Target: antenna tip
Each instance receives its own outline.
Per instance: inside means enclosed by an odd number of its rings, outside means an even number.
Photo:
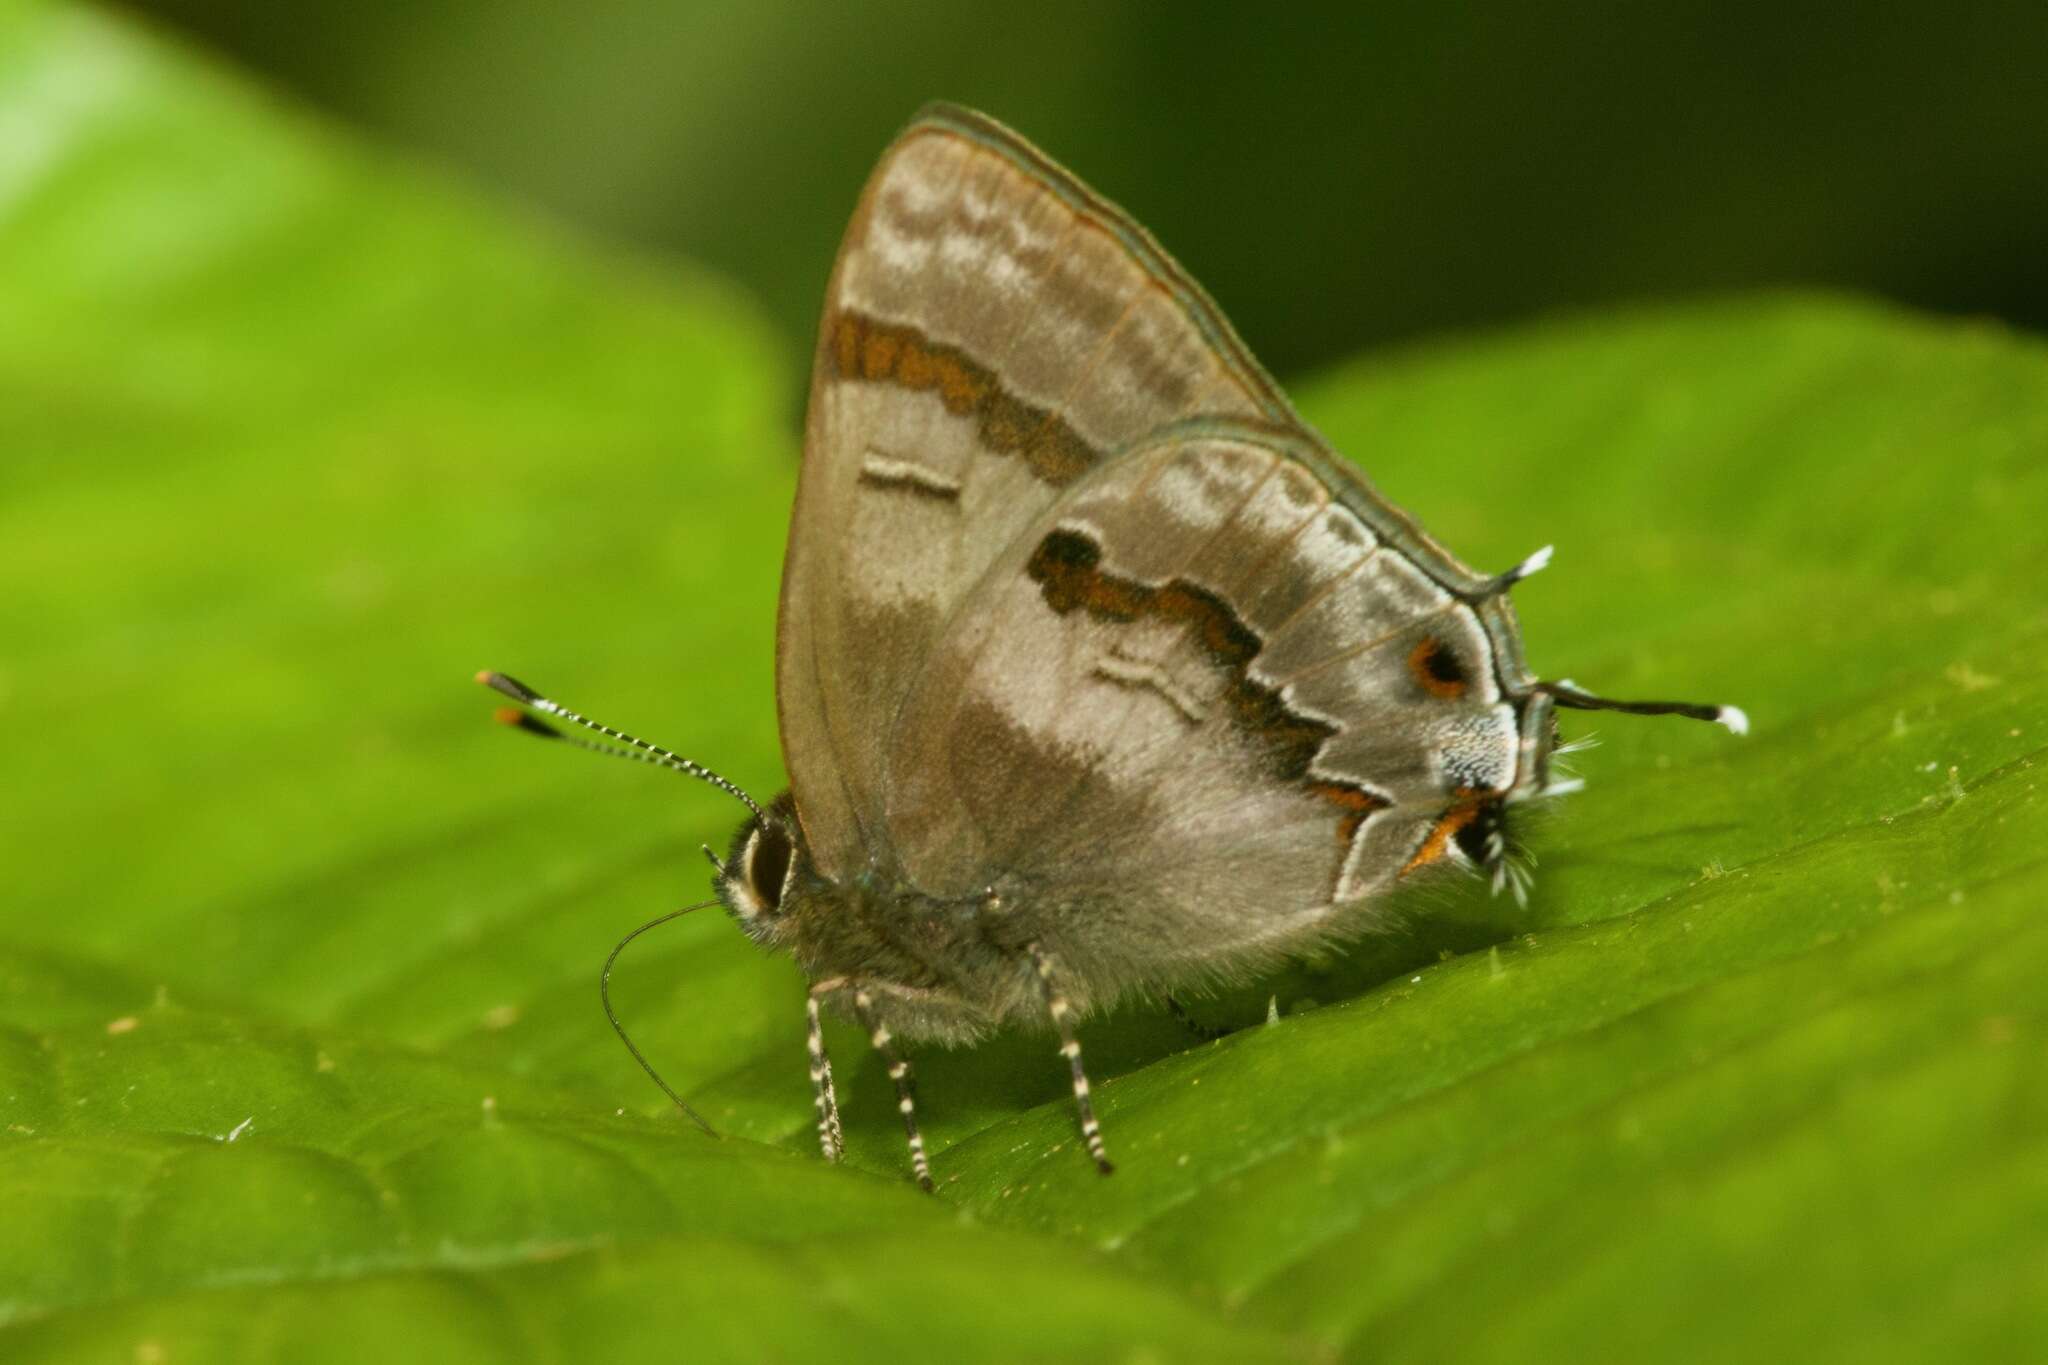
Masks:
[[[514,707],[504,706],[494,710],[492,717],[495,722],[504,725],[518,727],[526,718],[526,713]]]
[[[538,694],[519,681],[497,671],[485,670],[478,673],[475,680],[479,683],[519,702],[531,705],[541,700]]]
[[[1727,728],[1730,732],[1738,736],[1746,735],[1749,731],[1750,725],[1746,712],[1737,706],[1723,705],[1717,708],[1713,720]]]
[[[1537,550],[1511,569],[1486,581],[1479,590],[1478,597],[1489,598],[1503,594],[1520,582],[1545,568],[1550,562],[1554,552],[1554,546],[1546,545]]]

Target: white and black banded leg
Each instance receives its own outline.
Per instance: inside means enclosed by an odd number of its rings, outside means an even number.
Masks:
[[[867,991],[857,988],[854,993],[854,1006],[862,1024],[869,1031],[871,1044],[883,1060],[897,1093],[899,1111],[903,1120],[915,1178],[924,1191],[936,1192],[923,1140],[915,1116],[914,1090],[909,1065],[896,1050],[889,1030],[875,1018],[872,998]]]
[[[1061,1040],[1060,1051],[1069,1063],[1082,1134],[1089,1153],[1103,1175],[1113,1174],[1114,1167],[1106,1154],[1099,1123],[1094,1113],[1088,1080],[1083,1067],[1080,1044],[1075,1032],[1071,1006],[1057,984],[1055,967],[1050,957],[1035,943],[1028,946],[1049,1014]]]
[[[807,999],[807,1042],[821,1148],[826,1160],[836,1162],[841,1159],[844,1145],[833,1077],[823,1038],[820,999],[821,993],[845,987],[844,979],[835,979],[812,986]]]

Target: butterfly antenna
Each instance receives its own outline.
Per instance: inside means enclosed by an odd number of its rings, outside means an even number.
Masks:
[[[1554,556],[1554,545],[1545,545],[1527,557],[1513,568],[1488,580],[1475,592],[1470,595],[1473,600],[1481,600],[1503,594],[1520,582],[1547,567]]]
[[[632,1041],[613,1008],[609,992],[610,979],[615,963],[626,946],[646,931],[682,916],[718,903],[710,900],[663,914],[639,926],[624,936],[613,948],[604,965],[600,980],[600,997],[607,1020],[635,1061],[680,1111],[710,1136],[718,1136],[716,1132],[661,1076]]]
[[[1747,734],[1749,725],[1746,713],[1740,707],[1672,701],[1623,701],[1606,698],[1581,690],[1568,680],[1539,682],[1533,690],[1550,695],[1558,705],[1581,710],[1604,710],[1643,715],[1671,714],[1721,724],[1737,735]],[[1500,595],[1549,565],[1554,555],[1554,546],[1546,544],[1511,569],[1486,581],[1472,597],[1482,599]]]
[[[1580,710],[1604,710],[1640,715],[1670,714],[1720,724],[1736,735],[1748,734],[1749,722],[1746,713],[1740,707],[1672,701],[1624,701],[1607,698],[1583,691],[1568,681],[1538,683],[1534,690],[1551,696],[1558,705]]]
[[[764,824],[770,819],[759,804],[739,786],[702,765],[563,707],[508,675],[492,671],[478,672],[476,681],[536,711],[602,734],[627,748],[575,738],[524,711],[505,708],[496,713],[496,720],[538,737],[559,741],[600,754],[652,764],[697,778],[738,799]]]

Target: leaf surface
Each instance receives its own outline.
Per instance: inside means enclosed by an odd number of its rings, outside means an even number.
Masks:
[[[9,890],[0,935],[0,1352],[23,1359],[528,1358],[1288,1358],[2001,1358],[2039,1340],[2048,1288],[2043,897],[2048,359],[2033,341],[1830,298],[1784,295],[1561,323],[1369,359],[1304,391],[1310,417],[1469,562],[1505,565],[1554,540],[1558,566],[1517,591],[1535,663],[1608,692],[1742,702],[1756,733],[1602,716],[1578,794],[1523,832],[1542,863],[1527,910],[1445,883],[1404,902],[1404,928],[1245,992],[1191,1004],[1220,1042],[1139,1009],[1089,1023],[1084,1035],[1118,1175],[1101,1181],[1079,1152],[1058,1060],[1042,1037],[917,1058],[942,1198],[910,1189],[887,1078],[850,1029],[833,1028],[852,1159],[836,1171],[813,1156],[798,977],[706,913],[652,935],[619,970],[618,999],[641,1044],[726,1135],[712,1141],[664,1111],[596,1010],[594,968],[626,929],[703,893],[699,842],[722,843],[737,809],[712,791],[510,740],[469,675],[497,666],[769,792],[778,774],[772,703],[773,593],[794,469],[794,375],[746,299],[684,265],[619,258],[470,200],[91,10],[16,3],[0,29],[0,699],[15,732],[0,807]]]

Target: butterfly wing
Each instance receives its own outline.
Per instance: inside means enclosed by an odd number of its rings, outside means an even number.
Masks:
[[[1476,591],[1484,582],[1435,555],[1305,434],[1203,421],[1159,435],[1079,480],[1017,537],[955,617],[915,685],[892,739],[887,829],[905,877],[933,895],[965,895],[991,884],[1039,921],[1033,932],[1112,993],[1122,985],[1254,962],[1301,948],[1335,926],[1335,915],[1444,855],[1479,797],[1514,785],[1527,701],[1507,694],[1521,667],[1505,603]]]
[[[905,698],[940,633],[990,566],[1052,503],[1134,442],[1169,424],[1201,416],[1292,423],[1287,405],[1200,290],[1136,226],[1006,129],[966,110],[930,109],[885,154],[861,198],[832,274],[814,369],[805,450],[784,573],[778,644],[778,705],[794,797],[814,860],[829,877],[850,875],[882,847],[887,746]]]

